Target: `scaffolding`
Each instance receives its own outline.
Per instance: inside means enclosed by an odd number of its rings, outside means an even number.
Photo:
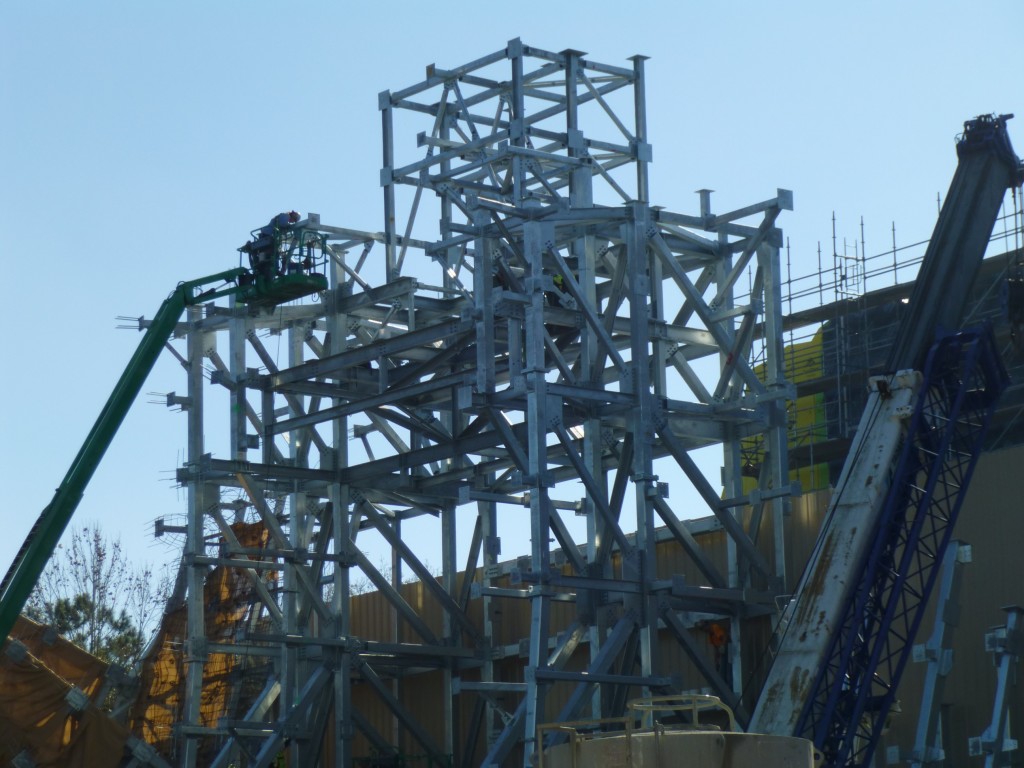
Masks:
[[[621,716],[628,694],[668,694],[709,688],[745,719],[741,645],[746,621],[772,613],[787,584],[783,523],[790,493],[786,406],[796,392],[784,373],[779,214],[793,205],[788,191],[735,211],[715,213],[709,190],[700,191],[698,213],[675,213],[650,203],[643,56],[621,67],[598,63],[579,51],[547,52],[513,41],[498,52],[453,69],[429,67],[422,83],[381,94],[385,228],[374,233],[325,225],[312,213],[299,225],[319,234],[329,257],[330,286],[320,300],[259,311],[236,304],[191,308],[177,334],[188,393],[168,399],[188,417],[188,453],[178,476],[189,496],[179,600],[186,614],[182,692],[171,758],[183,765],[267,765],[283,751],[292,764],[531,765],[539,726],[548,721]],[[203,594],[212,568],[235,573],[234,631],[214,631]],[[700,576],[687,581],[655,567],[656,526],[664,526]],[[689,629],[706,617],[720,617],[731,629],[723,663],[706,658]],[[727,543],[725,562],[716,562],[696,544],[688,519],[709,515]],[[204,708],[217,664],[235,672],[219,717]],[[664,664],[666,641],[683,650],[704,676],[684,681]],[[228,456],[214,457],[203,438],[226,427]],[[265,535],[258,547],[237,537],[238,526],[258,524]],[[501,560],[502,538],[523,542],[513,565]],[[704,475],[699,450],[718,446],[712,478]]]
[[[849,256],[833,255],[831,264],[818,253],[818,269],[795,278],[791,273],[788,254],[784,296],[785,375],[796,387],[797,397],[789,406],[789,438],[791,469],[804,491],[828,488],[838,476],[867,397],[867,376],[886,371],[886,357],[904,317],[928,239],[897,246],[895,223],[892,225],[892,247],[867,256],[862,237],[854,265]],[[963,326],[991,325],[1012,382],[1000,401],[986,450],[1020,442],[1022,435],[1024,360],[1020,321],[1013,318],[1024,306],[1011,289],[1024,264],[1024,212],[1020,207],[1020,190],[1007,199],[989,241],[988,252],[971,292]],[[851,275],[856,275],[856,286],[851,286]]]

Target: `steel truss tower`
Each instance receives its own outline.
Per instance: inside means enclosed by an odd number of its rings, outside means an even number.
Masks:
[[[743,714],[740,642],[746,617],[770,611],[786,580],[782,526],[789,493],[786,403],[794,394],[783,375],[778,214],[791,208],[790,192],[723,215],[712,211],[710,191],[700,191],[698,214],[675,213],[650,204],[643,56],[622,67],[596,63],[578,51],[546,52],[512,40],[505,49],[454,69],[428,68],[425,81],[381,96],[385,225],[381,234],[325,226],[312,214],[299,224],[326,236],[332,286],[319,303],[295,304],[257,315],[240,306],[198,308],[179,328],[189,393],[172,401],[188,412],[189,451],[179,479],[188,487],[186,672],[177,745],[183,765],[267,765],[284,748],[295,765],[352,765],[358,740],[384,756],[415,750],[432,763],[530,764],[540,723],[623,714],[626,694],[710,687]],[[213,721],[203,713],[211,667],[220,657],[267,671],[264,686],[228,696],[235,706]],[[250,597],[243,617],[227,633],[212,625],[203,590],[213,567],[231,573]],[[705,658],[689,631],[698,616],[728,616],[732,651],[728,669]],[[657,571],[655,531],[663,527],[697,568],[701,583]],[[729,543],[727,563],[715,562],[697,545],[686,519],[709,512]],[[498,637],[494,617],[515,602],[528,604],[528,636],[512,645]],[[374,637],[354,608],[353,587],[367,580],[387,610]],[[665,641],[681,645],[704,677],[683,681],[661,661]],[[432,700],[411,704],[402,689],[415,674],[434,676]],[[722,446],[721,477],[705,478],[694,450]],[[229,426],[230,457],[214,458],[202,438]],[[388,722],[373,721],[354,698],[365,695],[388,713]],[[518,535],[524,552],[511,570],[500,555]],[[239,526],[256,523],[263,532],[260,547],[241,539]],[[510,681],[501,664],[525,656],[525,673]],[[402,587],[410,575],[419,582],[418,602]]]

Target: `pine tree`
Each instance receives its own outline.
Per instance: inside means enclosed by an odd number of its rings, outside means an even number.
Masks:
[[[109,540],[97,524],[75,527],[58,548],[29,599],[25,612],[29,618],[54,627],[58,633],[104,661],[130,668],[138,662],[146,643],[162,613],[170,585],[168,577],[156,577],[150,565],[136,565],[129,561],[119,539]]]

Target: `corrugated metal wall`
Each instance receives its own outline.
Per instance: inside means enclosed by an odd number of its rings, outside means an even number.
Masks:
[[[406,670],[399,686],[401,702],[439,745],[443,743],[443,720],[442,673],[434,670]],[[802,563],[813,545],[821,510],[827,501],[827,492],[795,498],[788,528],[787,560]],[[394,610],[381,594],[371,593],[353,597],[353,633],[362,639],[392,642]],[[505,599],[493,601],[494,646],[514,646],[529,635],[530,609],[528,600]],[[764,674],[765,652],[770,635],[771,623],[765,618],[748,621],[744,627],[744,647],[750,699],[754,696]],[[665,632],[659,644],[660,655],[659,674],[673,675],[685,689],[701,689],[707,685],[678,644]],[[360,712],[382,736],[395,740],[396,726],[390,711],[368,685],[355,681],[354,698]],[[681,575],[691,584],[705,583],[703,577],[678,545],[670,540],[658,543],[658,579]],[[422,583],[402,585],[401,593],[437,636],[442,636],[442,611]],[[726,568],[726,536],[721,530],[696,534],[698,542],[708,552],[711,560],[724,572]],[[470,742],[474,695],[457,696],[460,730],[455,742],[460,745]],[[523,682],[526,656],[504,658],[498,665],[496,676],[503,681]],[[556,602],[551,611],[551,632],[558,633],[569,627],[575,617],[575,605]],[[568,683],[554,684],[547,700],[547,718],[553,719],[574,689]],[[761,550],[769,557],[772,520],[766,515],[759,538]],[[400,749],[407,754],[416,754],[421,750],[409,734],[397,730]],[[584,643],[567,669],[583,669],[590,658]],[[699,646],[703,646],[710,659],[714,653],[707,633],[699,629],[694,633]],[[417,635],[403,622],[399,623],[400,642],[419,642]],[[482,625],[482,601],[476,600],[470,604],[470,617],[478,626]],[[372,755],[370,743],[361,735],[357,735],[355,755]],[[511,713],[520,700],[517,694],[505,694],[501,704]],[[484,738],[480,735],[476,757],[484,756]],[[462,674],[466,680],[480,679],[475,669]],[[494,585],[510,587],[505,578]],[[629,696],[639,696],[639,690],[631,690]],[[617,556],[612,565],[618,571]]]
[[[957,525],[955,537],[973,547],[973,562],[964,569],[959,606],[959,622],[954,635],[954,661],[943,695],[943,723],[947,747],[947,764],[957,766],[981,764],[981,758],[968,759],[968,737],[980,736],[990,722],[996,683],[996,671],[991,654],[984,650],[984,633],[991,627],[1005,623],[1004,605],[1024,605],[1024,503],[1021,498],[1019,473],[1024,472],[1024,446],[1017,446],[984,455],[980,460]],[[886,744],[908,749],[913,745],[924,669],[921,664],[910,664],[898,694],[903,713],[893,717],[893,726],[885,738]],[[1016,683],[1009,692],[1011,735],[1018,738],[1024,722],[1024,691]],[[923,625],[918,642],[926,641],[933,627],[934,615],[931,610]],[[1024,757],[1019,751],[1012,765],[1022,764]]]
[[[984,651],[985,629],[1004,622],[1003,605],[1024,603],[1024,503],[1015,488],[1016,473],[1024,471],[1024,446],[982,456],[958,525],[957,538],[972,544],[974,561],[965,571],[962,585],[960,623],[955,635],[955,660],[944,695],[944,724],[951,765],[967,765],[967,738],[980,735],[989,722],[996,679],[991,655]],[[818,528],[828,503],[828,490],[795,497],[787,520],[786,557],[793,585],[816,541]],[[401,701],[439,744],[443,744],[442,674],[436,670],[406,675],[401,685]],[[771,632],[770,622],[766,618],[747,621],[744,626],[744,702],[751,707],[770,659],[767,650]],[[913,664],[908,667],[899,696],[902,712],[894,716],[883,745],[911,749],[917,722],[923,667]],[[354,633],[365,639],[391,640],[392,609],[380,595],[370,594],[354,598]],[[528,600],[503,600],[495,603],[495,645],[513,645],[528,636],[530,615]],[[676,675],[684,689],[700,689],[706,685],[685,654],[666,633],[660,641],[661,673]],[[683,574],[692,584],[703,581],[682,550],[671,541],[658,544],[658,578]],[[360,712],[388,738],[394,734],[391,713],[366,685],[356,684],[355,695]],[[417,609],[436,633],[441,634],[441,612],[422,584],[408,584],[401,589],[405,598]],[[719,567],[725,568],[725,535],[718,530],[696,535],[698,541]],[[470,694],[458,697],[460,730],[456,740],[460,745],[469,742],[474,697]],[[500,662],[498,675],[505,681],[522,681],[525,658],[513,657]],[[554,686],[548,700],[548,718],[553,718],[572,690],[568,683]],[[572,622],[574,606],[560,603],[553,612],[552,631],[559,632]],[[1014,724],[1024,723],[1024,700],[1019,686],[1011,694],[1011,719]],[[765,517],[759,539],[765,551],[771,540],[771,517]],[[697,629],[695,636],[711,658],[713,651],[706,633]],[[400,747],[407,753],[417,753],[420,749],[406,733]],[[933,617],[927,616],[918,641],[923,643],[932,630]],[[482,601],[473,601],[470,612],[475,622],[481,622]],[[582,646],[571,669],[583,667],[589,654]],[[369,744],[360,736],[357,741],[356,755],[370,754]],[[506,693],[504,706],[512,712],[519,697]],[[416,643],[415,634],[404,627],[401,640]],[[478,740],[477,757],[483,757],[483,736]],[[472,670],[463,676],[473,680],[478,676]]]

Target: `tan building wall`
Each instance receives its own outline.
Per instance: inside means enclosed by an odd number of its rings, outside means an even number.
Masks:
[[[955,658],[942,701],[947,747],[952,766],[981,762],[967,757],[967,737],[980,735],[989,722],[997,678],[991,655],[984,650],[984,633],[989,627],[1004,623],[1003,605],[1024,603],[1024,502],[1014,489],[1017,473],[1024,471],[1024,446],[983,455],[966,501],[955,536],[973,546],[973,561],[964,572],[960,602],[960,622],[955,634]],[[814,545],[830,494],[822,491],[795,498],[787,522],[787,559],[793,584]],[[444,706],[440,671],[410,670],[401,683],[401,701],[441,745]],[[899,695],[901,712],[895,715],[883,745],[911,749],[915,737],[924,665],[908,664]],[[772,629],[767,618],[747,621],[744,627],[744,702],[751,708],[770,658],[766,650]],[[387,640],[391,638],[391,609],[381,595],[369,594],[355,599],[353,632],[360,637]],[[529,635],[529,601],[508,599],[496,602],[495,646],[512,646]],[[676,674],[684,689],[701,689],[708,685],[673,639],[662,633],[660,674]],[[683,574],[690,583],[701,583],[701,576],[675,542],[664,541],[658,544],[658,578]],[[394,734],[391,714],[374,693],[357,682],[354,695],[361,712],[384,736]],[[403,586],[403,595],[417,609],[436,633],[441,634],[441,612],[421,583]],[[725,566],[725,536],[720,530],[697,534],[697,540],[719,566]],[[473,695],[457,697],[461,730],[456,741],[464,745],[471,738]],[[513,655],[499,663],[497,676],[504,681],[522,682],[525,658]],[[568,684],[557,684],[548,697],[548,717],[553,719],[573,688]],[[552,632],[561,631],[572,622],[574,606],[561,603],[553,613]],[[1018,685],[1011,692],[1011,722],[1024,724],[1024,697]],[[714,652],[706,632],[696,629],[693,634],[711,659]],[[923,643],[932,632],[933,616],[930,610],[917,641]],[[478,626],[482,619],[482,601],[474,600],[469,613]],[[589,654],[583,645],[570,668],[583,667]],[[503,704],[511,712],[518,702],[517,694],[505,694]],[[766,517],[759,541],[769,543],[771,520]],[[370,754],[369,743],[358,737],[356,755]],[[409,754],[419,749],[407,734],[401,747]],[[416,636],[406,627],[400,633],[403,642],[416,642]],[[482,734],[476,748],[478,759],[485,753]],[[466,680],[479,678],[473,670],[463,673]]]
[[[948,764],[957,766],[982,765],[982,758],[968,758],[968,737],[980,736],[990,722],[996,686],[996,672],[992,655],[984,650],[984,634],[990,627],[1005,624],[1004,605],[1024,605],[1024,502],[1018,487],[1024,466],[1024,446],[1017,446],[984,455],[980,460],[956,528],[955,537],[972,546],[973,562],[964,569],[959,604],[959,623],[953,636],[954,659],[952,670],[946,681],[942,706]],[[909,664],[898,693],[903,713],[894,717],[892,728],[885,738],[886,745],[908,748],[913,744],[924,671],[924,664]],[[1011,736],[1018,736],[1024,724],[1024,692],[1015,680],[1009,693]],[[934,611],[930,610],[918,639],[919,644],[926,642],[934,625]],[[1024,763],[1024,753],[1018,751],[1012,765]]]

